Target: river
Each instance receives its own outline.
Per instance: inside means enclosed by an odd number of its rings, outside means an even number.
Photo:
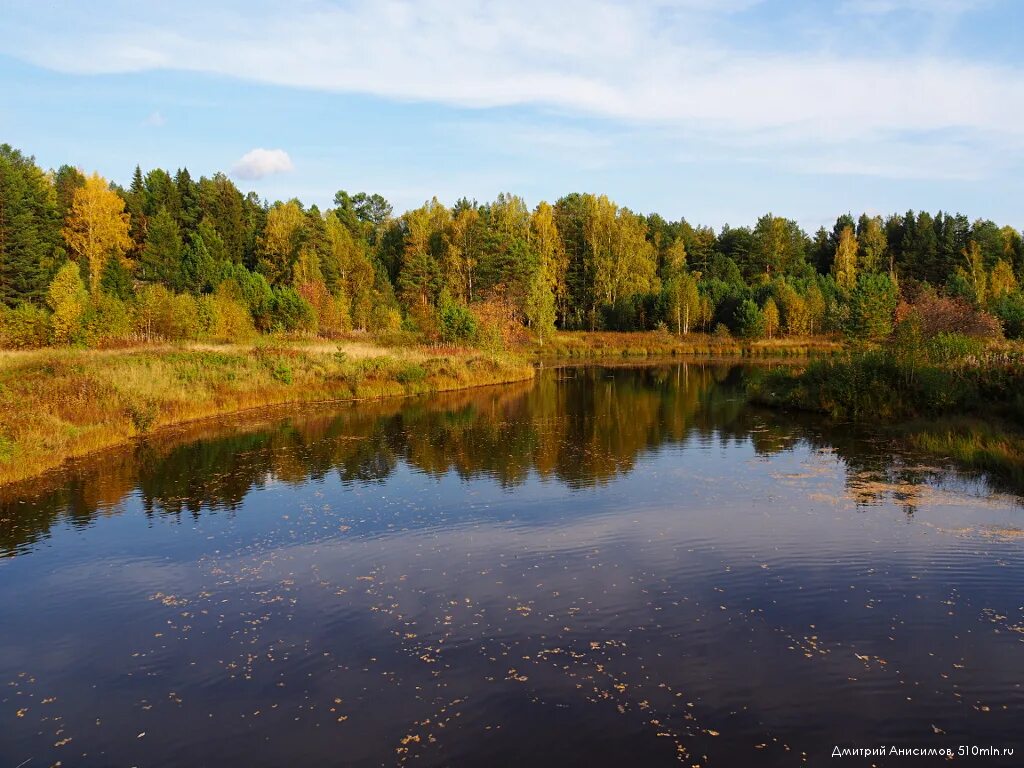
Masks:
[[[1024,751],[1024,515],[1019,492],[915,455],[873,431],[753,408],[743,399],[744,381],[758,370],[726,363],[545,367],[534,382],[415,399],[279,410],[187,426],[0,492],[0,766],[588,765],[782,766],[831,764],[834,749],[1016,749],[1016,756],[986,757],[979,765],[1019,765]],[[946,765],[943,758],[886,755],[838,760],[846,765]]]

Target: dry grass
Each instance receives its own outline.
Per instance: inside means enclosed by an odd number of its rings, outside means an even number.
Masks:
[[[842,343],[827,337],[800,337],[748,340],[694,332],[681,337],[661,332],[558,332],[544,345],[530,348],[535,354],[559,357],[604,357],[611,356],[632,357],[672,355],[711,356],[803,356],[815,354],[833,354],[845,348]]]
[[[366,342],[344,342],[339,344],[291,342],[285,344],[164,346],[119,350],[42,350],[0,353],[0,484],[26,478],[60,465],[64,460],[123,443],[164,426],[276,404],[376,398],[451,390],[532,378],[533,367],[515,358],[460,351],[444,354],[421,348],[382,348]]]

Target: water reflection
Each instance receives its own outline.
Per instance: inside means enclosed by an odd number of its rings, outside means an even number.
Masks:
[[[349,765],[589,765],[784,766],[826,763],[834,746],[995,744],[1019,749],[1024,653],[1024,510],[984,482],[926,462],[874,434],[747,406],[742,386],[760,370],[724,365],[668,364],[547,369],[532,383],[419,399],[289,411],[195,425],[2,492],[0,538],[0,765]]]
[[[889,440],[851,427],[826,427],[818,419],[751,408],[743,400],[744,382],[763,370],[727,364],[681,364],[548,368],[534,382],[447,394],[410,401],[393,400],[324,409],[310,409],[258,419],[251,416],[204,423],[77,463],[69,470],[0,489],[0,556],[9,556],[39,540],[59,518],[75,525],[87,525],[99,514],[115,513],[126,496],[138,494],[147,513],[165,515],[198,514],[204,509],[239,509],[247,494],[274,481],[298,485],[336,474],[344,484],[385,481],[401,462],[435,478],[453,472],[465,480],[489,476],[508,489],[524,484],[531,473],[576,489],[600,485],[629,472],[641,455],[692,440],[701,445],[748,441],[759,456],[790,450],[799,442],[835,452],[847,468],[848,486],[862,504],[872,504],[888,496],[896,497],[911,515],[926,484],[950,480],[949,473],[922,461]]]

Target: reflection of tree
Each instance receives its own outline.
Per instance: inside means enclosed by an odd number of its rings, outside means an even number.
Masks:
[[[845,426],[830,427],[820,417],[785,414],[753,408],[744,401],[745,383],[760,370],[725,364],[675,363],[650,366],[587,366],[542,370],[534,382],[453,393],[409,401],[392,400],[278,413],[255,421],[250,417],[196,425],[119,452],[108,453],[46,478],[0,489],[0,554],[11,554],[45,536],[54,523],[88,524],[99,514],[115,512],[125,496],[137,490],[148,515],[198,515],[202,509],[238,509],[249,491],[271,479],[295,485],[336,474],[346,484],[384,481],[401,462],[437,478],[452,472],[463,478],[492,477],[505,488],[524,483],[531,471],[575,489],[602,484],[631,471],[641,455],[687,441],[749,443],[760,456],[791,449],[800,442],[834,451],[846,463],[849,489],[863,503],[877,502],[898,485],[898,494],[912,511],[915,487],[933,478],[929,472],[893,453],[891,443]]]

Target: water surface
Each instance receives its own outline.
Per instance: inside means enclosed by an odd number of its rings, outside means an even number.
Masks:
[[[752,408],[742,399],[743,378],[758,373],[726,365],[667,365],[546,369],[535,382],[413,400],[275,412],[195,426],[78,464],[71,470],[0,491],[0,766],[395,765],[653,765],[762,766],[823,765],[835,747],[1016,747],[1018,757],[977,759],[983,765],[1019,765],[1024,743],[1024,514],[1016,494],[900,450],[878,435]],[[895,765],[908,759],[842,760],[849,765]],[[940,759],[915,758],[912,765],[946,764]]]

